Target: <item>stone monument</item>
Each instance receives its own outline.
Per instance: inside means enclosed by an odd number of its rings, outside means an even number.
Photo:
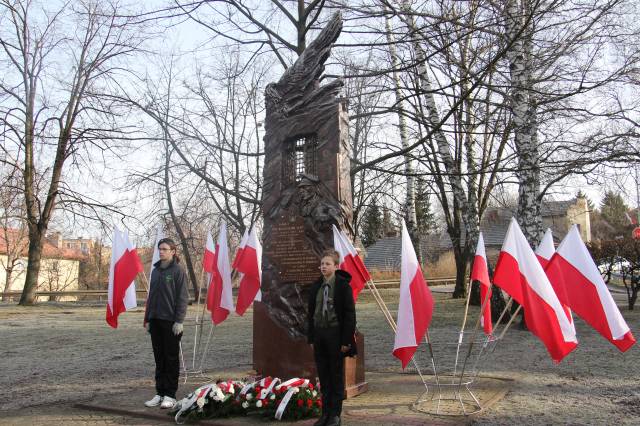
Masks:
[[[313,379],[317,376],[311,348],[306,342],[307,301],[310,284],[320,276],[318,267],[321,253],[328,248],[333,248],[332,224],[351,234],[352,199],[348,150],[348,117],[345,103],[336,97],[343,84],[341,80],[335,80],[320,86],[325,61],[343,26],[340,15],[336,14],[318,36],[283,75],[278,82],[269,84],[266,89],[265,154],[262,207],[263,219],[262,302],[254,303],[253,348],[253,365],[258,374],[283,378],[304,377]],[[347,396],[353,396],[367,389],[364,377],[364,339],[360,333],[357,337],[358,357],[346,359],[345,372]]]

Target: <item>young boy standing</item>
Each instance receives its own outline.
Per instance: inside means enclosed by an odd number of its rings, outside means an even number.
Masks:
[[[356,321],[355,307],[351,288],[349,284],[351,277],[347,272],[338,269],[339,263],[339,254],[334,250],[328,250],[323,253],[319,269],[322,275],[311,287],[308,304],[308,343],[312,345],[318,376],[320,381],[323,407],[321,417],[313,426],[340,426],[340,418],[345,391],[344,374],[344,356],[356,356],[357,351],[354,337]]]

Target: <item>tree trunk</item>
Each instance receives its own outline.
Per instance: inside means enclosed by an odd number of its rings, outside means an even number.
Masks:
[[[456,266],[456,281],[454,291],[452,297],[455,298],[465,298],[467,289],[466,283],[468,274],[468,263],[464,251],[459,248],[454,247],[454,254]]]
[[[35,304],[37,300],[36,294],[38,285],[38,280],[40,269],[43,244],[43,237],[44,233],[37,230],[31,230],[31,224],[30,227],[30,231],[28,257],[28,264],[23,291],[18,305],[30,306]]]
[[[530,68],[531,64],[532,47],[530,29],[521,28],[525,24],[526,6],[519,0],[508,0],[506,12],[506,29],[508,40],[515,40],[506,55],[509,62],[511,83],[510,94],[510,100],[513,119],[514,142],[518,157],[518,170],[519,192],[517,218],[521,228],[530,245],[534,247],[538,244],[544,233],[540,209],[540,176],[539,151],[537,138],[536,109]]]
[[[9,258],[7,261],[7,266],[5,269],[5,285],[3,290],[2,299],[3,301],[7,301],[8,297],[7,293],[11,290],[12,279],[13,267],[9,265],[13,264]]]
[[[415,183],[413,162],[410,152],[404,155],[404,169],[406,177],[406,198],[405,202],[406,216],[406,223],[407,229],[415,250],[418,261],[422,265],[423,260],[417,223],[415,196]],[[392,75],[394,82],[394,91],[397,108],[399,132],[402,148],[406,150],[409,146],[408,133],[402,98],[400,79],[397,70],[400,66],[395,47],[394,41],[391,30],[390,20],[385,18],[386,36],[389,48],[392,70]]]
[[[191,258],[188,242],[179,222],[179,218],[176,216],[172,200],[170,188],[169,170],[170,162],[170,155],[167,141],[165,144],[165,174],[164,179],[165,193],[167,198],[168,208],[172,221],[176,229],[182,248],[182,253],[185,260],[187,272],[191,281],[194,292],[194,299],[199,300],[199,288],[197,279]]]

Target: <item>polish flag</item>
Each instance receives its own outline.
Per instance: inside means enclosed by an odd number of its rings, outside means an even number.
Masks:
[[[544,269],[547,265],[555,252],[555,245],[554,247],[552,232],[548,227],[542,239],[535,251],[536,256]]]
[[[203,270],[209,274],[210,274],[214,271],[215,259],[215,248],[212,237],[210,232],[207,232],[207,237],[205,246],[204,250],[203,261]]]
[[[224,321],[230,312],[234,310],[232,293],[231,270],[229,259],[229,253],[227,243],[227,234],[226,223],[222,221],[215,249],[213,268],[207,296],[207,307],[211,314],[212,320],[216,326]]]
[[[484,305],[481,320],[485,334],[490,335],[492,334],[492,324],[490,300],[492,293],[488,269],[484,242],[482,233],[480,232],[478,239],[477,247],[471,274],[471,280],[477,280],[480,284],[480,296],[481,306]]]
[[[581,238],[577,225],[573,225],[553,256],[546,270],[550,280],[554,285],[562,287],[564,291],[558,292],[559,297],[578,315],[620,350],[625,353],[636,341],[620,312],[593,260]]]
[[[238,247],[236,251],[236,254],[232,264],[232,269],[238,269],[239,261],[240,263],[243,253],[243,251],[247,243],[249,236],[249,230],[245,228],[245,231]]]
[[[531,332],[541,340],[554,361],[559,362],[578,345],[574,324],[570,321],[545,273],[514,218],[512,218],[497,264],[493,279],[494,284],[506,291],[523,307],[526,323]]]
[[[397,327],[394,344],[393,355],[400,360],[404,369],[413,356],[419,344],[428,330],[432,317],[434,302],[429,288],[424,278],[406,227],[403,220],[402,228],[401,270],[400,291],[400,297],[398,309]]]
[[[353,245],[345,234],[334,225],[333,226],[334,249],[340,254],[340,268],[350,274],[352,278],[350,282],[352,289],[354,302],[357,301],[357,297],[364,287],[366,283],[371,280],[371,277]]]
[[[571,310],[566,303],[567,298],[565,294],[566,290],[563,285],[558,285],[558,282],[550,279],[547,269],[549,262],[555,253],[555,247],[553,242],[552,231],[548,227],[542,239],[535,252],[538,260],[547,274],[548,279],[549,278],[553,288],[564,309],[569,320],[573,322]]]
[[[244,236],[234,261],[234,266],[236,270],[242,274],[240,280],[238,296],[236,306],[236,314],[242,316],[248,307],[252,304],[254,300],[261,301],[261,290],[260,292],[261,277],[262,248],[257,236],[256,228],[254,227],[245,240]]]
[[[137,252],[133,246],[129,241],[128,234],[120,232],[117,228],[114,228],[114,233],[109,274],[108,293],[108,299],[106,315],[106,321],[111,327],[117,328],[119,314],[127,310],[133,309],[137,306],[135,286],[135,278],[137,274],[143,271],[143,267],[138,256]]]

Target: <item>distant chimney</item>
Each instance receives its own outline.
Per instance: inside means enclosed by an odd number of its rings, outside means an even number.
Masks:
[[[60,232],[55,231],[50,233],[47,237],[47,238],[51,243],[52,244],[58,248],[62,248],[62,236]]]

